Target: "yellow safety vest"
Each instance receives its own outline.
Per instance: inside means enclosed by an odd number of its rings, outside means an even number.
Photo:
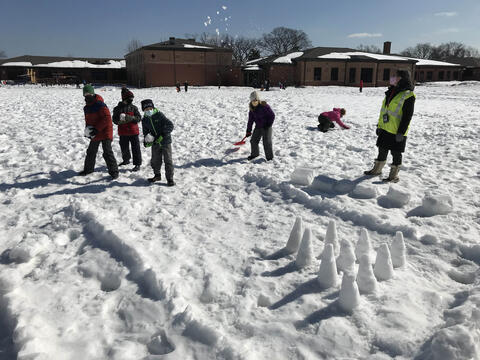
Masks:
[[[392,134],[397,134],[398,129],[402,119],[404,102],[408,99],[412,97],[416,97],[413,91],[407,90],[398,93],[394,97],[386,107],[386,96],[383,101],[378,123],[378,127]],[[409,125],[404,135],[406,136],[409,129]],[[388,115],[388,120],[386,121]]]

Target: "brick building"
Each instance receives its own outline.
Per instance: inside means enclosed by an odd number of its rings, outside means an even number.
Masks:
[[[172,37],[167,41],[141,47],[125,56],[126,62],[128,84],[136,87],[173,86],[178,82],[182,84],[187,81],[191,85],[242,85],[242,77],[240,68],[232,66],[232,50],[196,42],[192,39],[180,39]]]
[[[413,59],[417,61],[416,66],[416,70],[414,76],[417,82],[445,81],[462,80],[462,74],[464,69],[463,65],[439,61],[424,59]]]
[[[85,82],[90,83],[107,84],[126,83],[126,78],[125,61],[121,59],[91,58],[65,57],[37,56],[26,55],[7,59],[0,60],[0,80],[11,80],[19,82],[55,84]]]

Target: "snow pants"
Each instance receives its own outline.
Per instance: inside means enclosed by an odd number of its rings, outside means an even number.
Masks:
[[[327,117],[319,115],[318,120],[319,122],[318,129],[323,132],[327,132],[329,129],[334,127],[334,125]]]
[[[393,159],[392,164],[396,166],[401,165],[402,163],[402,153],[400,152],[395,151],[391,151]],[[379,150],[377,158],[378,161],[386,161],[387,159],[388,154],[389,150],[381,147],[377,148]]]
[[[125,162],[129,162],[132,156],[130,152],[130,143],[132,148],[133,158],[133,165],[141,165],[142,163],[141,151],[140,147],[139,136],[135,135],[128,136],[122,135],[120,138],[120,144],[122,155],[122,160]]]
[[[171,144],[163,145],[157,144],[152,145],[152,152],[151,165],[153,169],[155,175],[161,175],[162,157],[165,164],[165,174],[167,181],[173,181],[174,170],[172,158],[172,148]]]
[[[251,139],[251,157],[255,157],[259,156],[259,144],[261,138],[263,140],[263,144],[266,160],[273,160],[272,138],[272,127],[261,128],[255,127]]]
[[[96,161],[96,157],[100,143],[102,144],[103,153],[103,157],[106,163],[108,170],[108,172],[111,176],[118,175],[118,168],[117,164],[112,148],[112,140],[106,139],[107,140],[95,141],[91,140],[89,145],[87,149],[85,161],[84,166],[84,171],[89,173],[94,171]]]

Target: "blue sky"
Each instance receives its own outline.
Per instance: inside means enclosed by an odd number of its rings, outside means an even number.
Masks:
[[[170,36],[183,37],[188,34],[212,33],[216,32],[255,37],[267,32],[278,26],[283,26],[304,30],[309,36],[314,46],[356,47],[360,44],[383,46],[384,41],[392,41],[392,52],[398,52],[421,41],[436,44],[449,41],[459,41],[480,50],[480,38],[479,34],[480,0],[405,0],[398,2],[379,0],[338,0],[334,1],[312,0],[147,0],[128,1],[120,0],[75,1],[70,0],[2,0],[0,6],[2,17],[0,24],[0,50],[4,50],[9,57],[27,54],[34,55],[105,57],[123,57],[127,43],[134,37],[146,45],[164,40]]]

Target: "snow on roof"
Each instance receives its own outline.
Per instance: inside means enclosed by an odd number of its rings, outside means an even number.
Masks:
[[[2,64],[2,66],[24,66],[31,67],[33,66],[31,62],[10,62]]]
[[[301,52],[294,52],[292,53],[291,53],[281,57],[279,57],[272,62],[277,63],[284,63],[291,64],[292,62],[291,60],[301,56],[305,53]]]
[[[249,71],[255,71],[260,70],[260,67],[257,65],[250,65],[252,66],[248,66],[244,68],[244,70]]]
[[[246,64],[253,64],[261,61],[267,58],[268,57],[262,57],[260,58],[259,58],[252,60],[246,62]]]
[[[415,60],[417,60],[416,66],[460,66],[462,65],[445,62],[433,60],[425,59],[410,58],[410,59]]]
[[[345,52],[339,53],[333,52],[325,55],[318,56],[318,58],[329,59],[350,59],[355,56],[362,56],[367,57],[378,60],[387,60],[406,61],[411,60],[408,58],[396,56],[391,55],[377,54],[362,52]]]
[[[13,66],[36,67],[43,67],[66,68],[100,68],[107,69],[107,68],[114,69],[118,69],[125,68],[126,66],[125,60],[115,61],[117,60],[109,60],[107,64],[92,64],[87,61],[76,60],[64,61],[33,65],[31,62],[15,62],[5,63],[1,66]]]
[[[210,49],[214,49],[211,47],[203,46],[188,44],[184,44],[182,45],[186,48],[197,48]]]

